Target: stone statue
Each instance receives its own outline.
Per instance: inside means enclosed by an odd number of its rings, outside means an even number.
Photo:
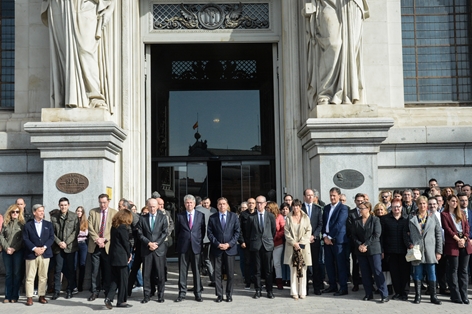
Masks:
[[[51,107],[92,108],[103,108],[113,112],[113,105],[109,81],[112,77],[108,63],[110,63],[112,50],[110,41],[113,30],[111,26],[107,27],[112,17],[115,6],[115,0],[43,0],[41,10],[41,18],[43,23],[49,27],[51,66]]]
[[[316,104],[320,105],[327,104],[362,104],[365,100],[365,96],[362,60],[362,28],[363,20],[369,18],[369,11],[367,0],[312,0],[311,6],[312,12],[306,12],[307,33],[308,59],[308,94],[310,109]]]

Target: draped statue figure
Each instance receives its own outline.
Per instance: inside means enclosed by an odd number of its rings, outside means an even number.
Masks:
[[[113,112],[113,105],[109,82],[112,77],[109,66],[112,51],[110,42],[113,31],[111,24],[107,27],[112,17],[115,6],[115,0],[43,0],[41,10],[41,18],[43,23],[49,27],[51,66],[51,107],[92,108],[103,108]]]
[[[308,94],[310,109],[315,105],[332,104],[362,104],[365,100],[364,79],[362,65],[362,28],[363,20],[369,18],[369,11],[367,0],[312,0],[314,11],[306,19],[308,57]]]

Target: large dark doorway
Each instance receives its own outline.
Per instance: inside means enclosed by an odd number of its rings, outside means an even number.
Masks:
[[[167,206],[173,214],[183,208],[183,195],[190,194],[210,197],[214,208],[217,200],[221,195],[227,198],[233,211],[241,202],[261,194],[275,199],[275,150],[273,69],[272,44],[200,44],[152,45],[151,50],[152,152],[152,189],[159,192],[164,198]]]

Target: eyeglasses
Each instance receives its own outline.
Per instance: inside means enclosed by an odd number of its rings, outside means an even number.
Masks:
[[[382,196],[382,198],[388,198],[390,196]]]
[[[10,213],[14,214],[18,214],[21,212],[17,210],[18,211],[13,211]]]

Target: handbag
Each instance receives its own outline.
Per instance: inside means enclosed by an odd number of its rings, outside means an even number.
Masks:
[[[421,261],[422,257],[422,254],[419,248],[419,245],[414,245],[413,248],[407,250],[407,253],[405,257],[407,262],[417,261]]]

